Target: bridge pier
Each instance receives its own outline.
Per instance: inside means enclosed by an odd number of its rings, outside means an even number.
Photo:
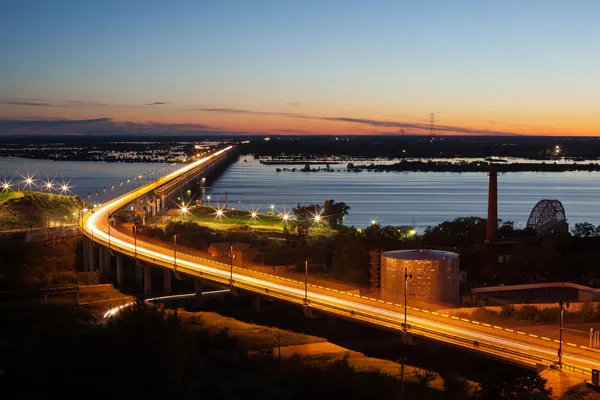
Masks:
[[[169,269],[165,269],[164,272],[164,293],[167,294],[171,294],[171,272]]]
[[[144,294],[146,297],[150,296],[151,292],[151,266],[149,265],[144,265]]]
[[[139,287],[141,286],[142,282],[142,269],[137,260],[136,263],[134,267],[134,274],[135,284]]]
[[[117,284],[119,288],[123,288],[123,256],[120,254],[116,254],[116,266]]]
[[[333,317],[327,317],[327,332],[330,334],[335,333],[337,329],[337,319]]]
[[[260,300],[261,302],[260,296],[256,295],[255,294],[252,298],[252,308],[254,313],[259,314],[260,312]]]
[[[88,252],[89,256],[88,263],[89,267],[89,271],[92,272],[95,270],[95,245],[93,241],[89,240],[88,241],[89,250]]]
[[[195,289],[196,300],[200,303],[202,302],[203,288],[203,284],[202,280],[198,279],[197,279],[194,281]]]

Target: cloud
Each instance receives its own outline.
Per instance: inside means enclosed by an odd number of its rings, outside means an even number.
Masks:
[[[168,100],[167,102],[161,101],[156,101],[154,102],[153,102],[145,104],[147,106],[160,105],[164,105],[169,104]]]
[[[197,124],[171,124],[147,122],[125,122],[115,121],[111,118],[96,118],[94,119],[75,120],[71,119],[0,119],[0,135],[51,135],[102,134],[106,135],[121,134],[187,134],[213,132],[212,133],[223,131],[221,128],[199,123]]]
[[[294,108],[299,108],[303,106],[303,104],[299,102],[288,102],[287,105]]]
[[[226,108],[219,108],[201,107],[196,109],[203,112],[221,113],[236,114],[268,115],[271,116],[283,116],[297,118],[311,118],[310,116],[302,114],[282,112],[275,112],[255,111],[242,109]]]
[[[25,106],[47,107],[52,107],[56,105],[54,105],[50,103],[37,101],[31,101],[11,100],[0,100],[0,104],[10,105]]]
[[[211,112],[235,114],[270,115],[271,116],[282,116],[300,119],[306,119],[347,123],[365,125],[373,127],[377,127],[418,130],[426,134],[429,130],[429,123],[413,123],[387,120],[369,119],[346,117],[330,117],[309,115],[305,114],[281,112],[268,112],[229,108],[209,108],[203,107],[197,109],[204,112]],[[453,133],[475,135],[516,135],[519,133],[504,131],[494,131],[487,129],[477,129],[457,126],[443,125],[436,125],[435,131],[439,133]]]

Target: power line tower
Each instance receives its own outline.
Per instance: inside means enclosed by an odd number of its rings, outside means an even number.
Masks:
[[[430,118],[429,119],[430,125],[429,130],[430,136],[433,140],[434,135],[435,123],[435,118],[436,116],[434,112],[431,112],[429,115]]]

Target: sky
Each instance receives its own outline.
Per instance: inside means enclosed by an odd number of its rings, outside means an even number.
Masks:
[[[353,1],[315,0],[241,1],[115,1],[22,0],[0,2],[0,134],[117,133],[201,133],[310,134],[428,134],[430,113],[435,112],[436,134],[497,135],[600,135],[600,2],[596,0],[460,1]]]

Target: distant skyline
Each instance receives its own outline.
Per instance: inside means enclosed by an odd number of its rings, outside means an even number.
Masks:
[[[0,134],[222,133],[279,134],[402,134],[429,134],[429,112],[436,112],[436,134],[600,136],[600,53],[595,49],[600,41],[600,2],[596,1],[377,1],[136,1],[21,1],[0,3]]]

